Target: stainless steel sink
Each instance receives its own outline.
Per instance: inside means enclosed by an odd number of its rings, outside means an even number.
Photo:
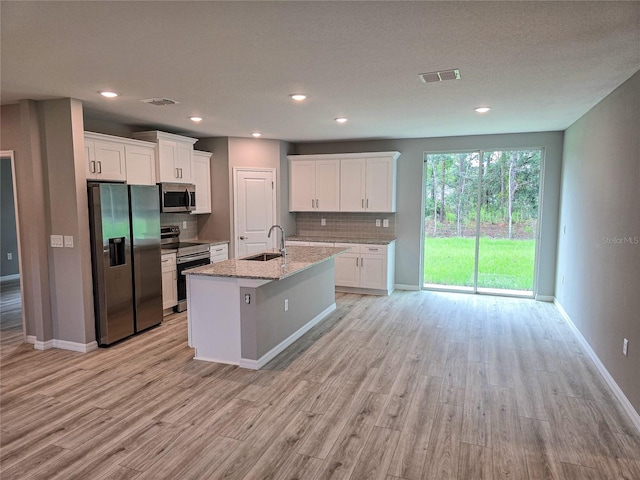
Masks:
[[[259,261],[268,261],[277,258],[281,257],[283,256],[279,253],[262,253],[260,254],[245,258],[242,260]]]

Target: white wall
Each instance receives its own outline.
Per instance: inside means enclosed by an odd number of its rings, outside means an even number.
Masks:
[[[395,283],[417,287],[422,284],[421,255],[422,195],[424,152],[481,149],[488,150],[508,148],[543,147],[545,151],[545,159],[540,227],[541,231],[538,282],[538,294],[551,297],[554,293],[557,228],[563,132],[543,132],[537,133],[410,139],[397,139],[305,144],[298,144],[296,150],[298,154],[365,152],[370,151],[400,151],[401,155],[398,161],[398,177],[396,227],[396,262]]]
[[[557,299],[636,410],[640,412],[640,145],[640,73],[639,71],[565,131],[560,223],[563,233],[559,235],[556,289]],[[629,356],[622,356],[623,337],[629,339]]]

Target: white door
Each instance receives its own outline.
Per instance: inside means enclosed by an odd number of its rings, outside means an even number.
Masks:
[[[366,210],[374,212],[393,212],[393,198],[394,194],[393,189],[394,184],[393,171],[393,158],[373,158],[366,161],[366,197],[365,206]]]
[[[365,179],[366,159],[343,159],[341,162],[340,187],[340,211],[347,212],[357,212],[365,210]]]
[[[387,289],[387,274],[386,269],[387,263],[387,259],[386,255],[366,255],[362,254],[360,258],[360,287],[364,288],[381,289]]]
[[[316,210],[326,212],[340,210],[340,160],[316,160],[316,177],[315,181],[316,191]]]
[[[289,165],[289,211],[311,211],[315,210],[315,201],[316,169],[314,160],[305,161],[301,160],[290,160]]]
[[[267,237],[270,227],[275,223],[275,170],[250,170],[234,169],[235,181],[234,197],[236,258],[273,248],[277,244],[274,240],[279,239],[279,230],[270,238]]]

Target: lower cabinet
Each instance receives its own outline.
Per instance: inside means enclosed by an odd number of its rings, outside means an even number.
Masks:
[[[177,305],[177,274],[176,253],[169,253],[167,254],[162,254],[162,287],[163,309],[170,309]]]
[[[336,247],[350,248],[350,252],[345,253],[337,257],[335,261],[335,283],[337,288],[344,287],[352,289],[362,289],[367,293],[378,293],[389,294],[393,291],[394,277],[395,242],[385,245],[353,244],[341,243],[335,243]]]
[[[210,245],[210,262],[211,264],[223,261],[228,260],[228,244],[224,244]]]

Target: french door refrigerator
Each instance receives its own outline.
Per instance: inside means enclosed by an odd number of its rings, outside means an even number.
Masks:
[[[90,182],[88,187],[92,256],[94,301],[97,341],[99,346],[107,346],[162,322],[162,300],[159,195],[158,186],[144,186]]]

